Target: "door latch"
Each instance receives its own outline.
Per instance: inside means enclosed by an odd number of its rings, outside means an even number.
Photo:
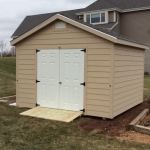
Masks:
[[[84,83],[79,84],[85,86],[86,86],[86,85],[85,81]]]
[[[37,83],[41,81],[36,80],[36,84]]]

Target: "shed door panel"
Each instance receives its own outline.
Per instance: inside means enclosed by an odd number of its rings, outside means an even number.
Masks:
[[[83,52],[80,50],[61,50],[60,53],[60,83],[61,81],[60,88],[60,109],[73,110],[78,111],[82,109],[83,109],[84,93],[84,86],[79,84],[84,83],[84,52]]]
[[[59,108],[59,50],[41,50],[38,54],[38,80],[40,81],[38,84],[38,94],[37,98],[38,100],[38,104],[40,104],[40,106],[44,107]]]
[[[79,84],[84,83],[84,54],[85,53],[80,50],[41,50],[38,54],[38,80],[40,81],[38,84],[38,104],[42,107],[58,108],[61,109],[78,111],[83,109],[84,95],[84,86]]]

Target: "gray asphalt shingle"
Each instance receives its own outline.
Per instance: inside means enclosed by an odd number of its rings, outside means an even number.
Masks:
[[[136,8],[146,7],[150,7],[150,0],[98,0],[96,1],[90,5],[86,7],[83,11],[85,12],[86,11],[90,11],[104,9],[117,8],[121,10]]]

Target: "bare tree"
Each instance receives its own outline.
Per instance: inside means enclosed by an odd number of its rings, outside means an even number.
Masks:
[[[3,51],[6,46],[7,42],[3,41],[5,40],[0,40],[0,46],[1,54],[1,58],[3,55]]]
[[[15,57],[15,47],[12,47],[11,46],[10,51],[13,57],[14,55]]]

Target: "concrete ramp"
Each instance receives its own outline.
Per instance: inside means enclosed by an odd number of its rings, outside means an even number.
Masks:
[[[41,107],[38,107],[31,109],[22,113],[19,114],[23,116],[34,117],[44,119],[57,121],[64,122],[68,123],[72,121],[83,114],[83,112],[79,111],[73,111],[63,110],[57,109],[47,108]]]

